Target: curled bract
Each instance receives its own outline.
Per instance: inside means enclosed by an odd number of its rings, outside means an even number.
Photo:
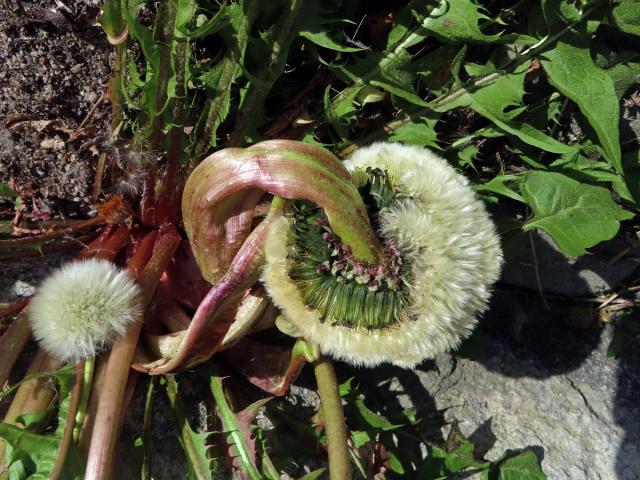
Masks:
[[[64,361],[78,362],[93,356],[109,345],[117,338],[124,335],[129,325],[142,319],[143,311],[140,289],[127,271],[120,269],[107,260],[90,259],[70,263],[60,268],[45,280],[29,304],[28,315],[34,336],[43,348],[54,357]]]
[[[386,362],[407,368],[457,346],[469,335],[487,304],[493,283],[499,278],[502,256],[498,235],[486,209],[466,180],[443,159],[426,149],[398,144],[378,143],[357,151],[345,162],[368,205],[368,211],[377,234],[386,250],[380,265],[365,264],[354,259],[320,216],[305,215],[303,206],[287,217],[279,219],[271,228],[266,245],[266,263],[262,277],[268,291],[290,325],[298,335],[319,346],[322,352],[356,365],[371,366]]]

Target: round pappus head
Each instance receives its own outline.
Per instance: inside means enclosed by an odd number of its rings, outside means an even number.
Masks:
[[[107,260],[90,259],[71,262],[57,270],[44,281],[30,302],[27,312],[34,336],[41,346],[51,355],[63,361],[78,362],[93,356],[112,343],[114,339],[124,335],[130,325],[141,320],[143,313],[140,289],[126,270],[122,270]]]

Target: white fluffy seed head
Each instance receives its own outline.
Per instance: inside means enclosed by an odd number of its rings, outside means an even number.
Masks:
[[[403,258],[412,265],[412,280],[409,286],[409,301],[398,323],[385,328],[373,329],[333,326],[330,318],[322,322],[320,313],[308,308],[288,274],[290,266],[288,241],[289,225],[286,219],[280,220],[270,232],[266,247],[267,264],[263,272],[263,279],[272,298],[282,311],[285,318],[300,335],[319,346],[322,352],[356,365],[372,366],[386,362],[405,367],[410,367],[455,347],[469,335],[477,322],[477,316],[485,310],[493,283],[498,279],[503,261],[499,238],[483,203],[468,184],[467,179],[459,174],[443,159],[426,149],[398,144],[378,143],[357,151],[345,164],[350,171],[368,167],[380,168],[389,172],[402,190],[403,197],[381,213],[381,235],[391,239],[400,250]]]
[[[140,320],[143,314],[140,289],[128,273],[106,260],[91,259],[69,263],[56,271],[44,281],[29,304],[28,315],[34,336],[41,346],[51,355],[63,361],[77,362],[92,357],[118,337],[123,336],[130,325]]]

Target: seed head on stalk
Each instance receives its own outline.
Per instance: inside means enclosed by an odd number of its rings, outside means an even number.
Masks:
[[[270,231],[266,246],[266,266],[263,272],[263,280],[276,305],[283,311],[285,321],[294,332],[319,346],[322,352],[356,365],[372,366],[386,362],[408,367],[455,347],[468,336],[477,322],[477,315],[485,310],[492,285],[498,278],[502,262],[502,255],[498,235],[482,201],[478,199],[465,177],[460,175],[444,160],[428,150],[399,144],[379,143],[359,150],[345,163],[366,204],[371,222],[384,248],[384,256],[377,264],[359,261],[353,257],[348,246],[334,233],[320,210],[313,205],[298,203],[290,215],[275,222]]]
[[[89,259],[82,261],[74,261],[60,268],[45,280],[30,303],[28,309],[28,315],[35,338],[46,351],[54,357],[64,361],[78,362],[94,356],[118,337],[124,335],[129,325],[141,320],[143,312],[140,289],[127,272],[118,268],[108,260]]]

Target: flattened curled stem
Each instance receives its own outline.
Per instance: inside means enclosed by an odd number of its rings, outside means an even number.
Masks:
[[[317,204],[323,209],[333,230],[350,249],[356,259],[377,265],[382,257],[382,247],[369,221],[365,205],[348,172],[337,158],[325,149],[295,141],[285,140],[272,140],[262,142],[245,149],[231,148],[221,150],[211,155],[201,162],[188,179],[185,187],[182,206],[185,226],[203,275],[211,282],[216,282],[226,270],[241,243],[236,241],[231,245],[226,241],[234,232],[234,215],[237,215],[238,195],[250,195],[258,189],[291,200],[308,200]]]

